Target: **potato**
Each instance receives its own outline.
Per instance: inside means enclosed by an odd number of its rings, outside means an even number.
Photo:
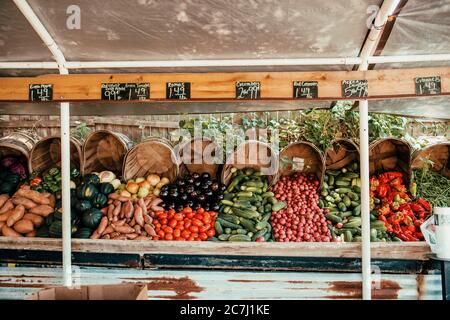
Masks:
[[[1,232],[2,230],[2,235],[8,237],[22,237],[22,235],[21,234],[16,232],[16,231],[6,225],[6,224],[2,227]]]
[[[34,226],[32,222],[31,221],[26,219],[21,219],[23,220],[18,221],[14,224],[13,229],[17,232],[22,234],[26,234],[31,232],[34,230]]]
[[[37,227],[41,226],[44,222],[44,218],[41,216],[36,214],[30,213],[26,213],[23,217],[23,219],[30,220],[33,224],[36,228]]]

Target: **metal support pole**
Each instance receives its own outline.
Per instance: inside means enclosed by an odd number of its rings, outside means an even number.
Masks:
[[[365,300],[371,300],[371,258],[370,235],[370,206],[369,183],[369,143],[368,120],[368,100],[363,100],[359,101],[360,131],[360,164],[361,186],[361,206],[362,228],[362,298]]]
[[[60,114],[61,136],[61,151],[62,199],[62,209],[63,213],[62,218],[63,261],[63,281],[65,286],[72,286],[71,251],[71,225],[70,180],[70,110],[69,103],[63,102],[61,105]]]

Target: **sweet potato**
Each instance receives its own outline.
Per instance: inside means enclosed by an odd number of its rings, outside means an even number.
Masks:
[[[147,208],[146,206],[143,198],[139,199],[137,203],[138,203],[138,204],[142,209],[143,214],[146,214],[147,212]]]
[[[35,227],[37,227],[41,226],[44,222],[44,218],[41,216],[36,214],[30,213],[25,213],[23,217],[23,219],[29,220],[32,222]]]
[[[108,207],[107,216],[109,221],[112,221],[113,219],[113,212],[115,208],[113,204],[110,204]]]
[[[139,236],[134,239],[135,240],[152,240],[152,238],[150,237],[143,236]]]
[[[108,207],[105,207],[100,210],[100,211],[103,215],[107,215]]]
[[[134,227],[136,225],[136,221],[134,217],[133,218],[130,223],[129,222],[130,227]]]
[[[104,235],[114,232],[114,230],[112,226],[110,225],[106,227],[103,233],[103,235]]]
[[[50,193],[46,193],[48,194],[47,197],[48,198],[50,202],[49,205],[53,208],[55,207],[56,203],[56,199],[54,195]]]
[[[5,224],[8,219],[11,213],[12,214],[14,210],[15,209],[12,209],[7,212],[2,214],[0,214],[0,222],[4,222],[5,222]]]
[[[116,193],[112,193],[108,195],[109,199],[118,200],[118,199],[120,196],[120,195]]]
[[[151,224],[153,222],[153,218],[151,217],[147,214],[145,214],[144,217],[144,222],[147,224]]]
[[[135,232],[134,228],[131,227],[126,225],[122,226],[118,226],[112,225],[115,231],[124,234],[133,233]]]
[[[133,205],[131,201],[128,201],[124,203],[123,208],[121,214],[122,215],[127,218],[131,218],[133,216],[134,210]]]
[[[26,219],[23,219],[18,221],[13,225],[13,229],[17,232],[22,234],[26,234],[31,232],[34,230],[34,226],[32,222],[31,221]]]
[[[29,210],[30,209],[37,206],[37,204],[31,200],[27,198],[23,197],[14,197],[10,200],[12,200],[13,204],[18,205],[22,205],[27,209]]]
[[[115,207],[113,211],[113,216],[118,217],[119,214],[121,210],[121,203],[119,202],[120,203],[116,206]]]
[[[135,225],[134,228],[137,234],[141,234],[142,230],[140,225]]]
[[[34,230],[30,232],[25,235],[27,237],[36,237],[37,232],[38,231]]]
[[[153,236],[157,236],[157,234],[153,227],[148,224],[145,224],[144,227],[145,230],[149,235]]]
[[[115,237],[111,237],[112,240],[125,240],[128,238],[124,235],[119,235]]]
[[[6,201],[10,198],[8,194],[3,194],[1,195],[0,196],[0,208],[4,205]]]
[[[126,221],[126,219],[122,219],[120,220],[119,220],[115,222],[113,222],[114,226],[121,226],[125,225]]]
[[[102,236],[101,239],[110,239],[110,234],[106,234]]]
[[[22,235],[11,228],[4,224],[1,230],[2,231],[2,235],[6,237],[22,237]]]
[[[7,225],[8,227],[12,227],[16,222],[22,219],[25,213],[25,207],[22,205],[18,205],[9,216],[7,221]]]
[[[113,232],[109,234],[111,239],[115,238],[116,237],[121,235],[120,232]]]
[[[138,205],[136,205],[135,208],[134,212],[134,216],[136,223],[142,227],[144,226],[144,222],[143,209]]]
[[[12,199],[8,199],[1,208],[0,210],[0,214],[2,214],[7,212],[13,209],[14,209],[14,205],[12,201],[10,200]]]
[[[96,229],[90,237],[90,239],[99,239],[100,237],[99,233],[97,231]]]
[[[46,217],[52,213],[54,212],[54,208],[48,205],[39,205],[29,210],[30,213],[33,213],[41,216]]]
[[[2,221],[0,221],[0,233],[1,235],[1,230],[4,224],[5,226],[6,222]]]
[[[106,216],[104,216],[101,220],[97,229],[97,233],[100,235],[102,235],[106,228],[108,224],[108,220]]]
[[[126,238],[132,240],[138,237],[139,235],[136,233],[129,233],[131,234],[126,234]]]
[[[51,203],[50,198],[36,191],[32,190],[19,189],[16,193],[15,195],[27,198],[38,204],[44,205],[48,205]]]

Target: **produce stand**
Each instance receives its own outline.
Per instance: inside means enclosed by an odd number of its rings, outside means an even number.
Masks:
[[[124,115],[239,112],[269,110],[295,110],[312,107],[328,108],[333,101],[350,100],[358,102],[360,118],[360,143],[362,243],[263,243],[169,242],[72,239],[70,216],[63,216],[63,239],[19,238],[0,237],[0,298],[7,298],[10,289],[20,298],[43,286],[60,282],[62,271],[64,286],[79,280],[89,283],[148,282],[151,298],[225,298],[229,290],[235,292],[244,283],[249,283],[249,291],[243,291],[241,298],[393,298],[438,299],[441,293],[439,286],[438,263],[429,260],[430,249],[425,242],[399,243],[370,243],[369,194],[369,161],[368,112],[373,103],[374,110],[389,111],[384,105],[392,102],[394,113],[401,114],[417,106],[421,116],[424,96],[438,106],[426,109],[430,117],[449,119],[450,88],[449,47],[436,47],[434,52],[419,54],[424,50],[433,50],[434,46],[398,55],[407,49],[394,50],[392,55],[379,55],[389,36],[388,28],[397,28],[391,22],[397,18],[399,26],[409,26],[401,20],[401,1],[380,1],[374,24],[361,44],[356,38],[348,40],[350,46],[354,40],[360,53],[348,58],[347,52],[336,58],[325,57],[292,59],[243,59],[249,54],[243,53],[243,58],[186,60],[179,57],[169,61],[153,60],[139,61],[140,53],[132,59],[123,58],[112,61],[66,61],[67,50],[62,50],[50,29],[51,21],[37,13],[47,9],[29,1],[15,0],[5,12],[23,15],[34,30],[50,51],[55,61],[0,62],[0,69],[18,72],[33,70],[18,77],[7,73],[0,80],[0,114],[61,115],[62,210],[70,209],[70,115]],[[141,100],[111,101],[102,99],[101,86],[105,83],[150,83],[150,96]],[[319,89],[317,96],[306,99],[293,98],[294,81],[316,81]],[[258,99],[237,99],[235,82],[260,82],[260,95]],[[29,89],[33,84],[53,84],[52,101],[30,102]],[[168,99],[166,84],[170,82],[190,83],[190,98],[181,100]],[[416,78],[440,77],[440,91],[422,93],[417,90]],[[405,8],[414,13],[418,11],[431,18],[438,5],[418,9],[416,1],[409,1],[411,6]],[[358,89],[345,93],[345,84],[367,85],[367,93]],[[360,13],[364,22],[367,3],[348,11]],[[224,287],[218,288],[205,281],[216,277]],[[339,1],[338,11],[346,16],[346,1]],[[185,22],[185,10],[180,10],[178,21]],[[159,290],[174,291],[175,295],[159,295]],[[372,289],[372,280],[380,280],[380,287]],[[322,20],[327,14],[321,13],[316,16]],[[400,69],[391,63],[403,63]],[[224,1],[218,1],[218,5],[227,6]],[[52,268],[62,262],[62,268]],[[317,37],[326,37],[323,31]],[[434,61],[436,66],[425,64]],[[59,9],[68,7],[58,4]],[[299,1],[306,6],[308,1]]]

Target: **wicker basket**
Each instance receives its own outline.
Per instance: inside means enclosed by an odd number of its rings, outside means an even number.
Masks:
[[[372,142],[369,147],[369,165],[370,175],[377,174],[388,171],[400,171],[404,173],[406,179],[405,183],[408,184],[411,177],[411,147],[409,143],[403,139],[393,138],[384,138]]]
[[[175,180],[179,172],[179,168],[176,155],[172,147],[165,142],[158,138],[149,138],[138,144],[128,151],[124,159],[123,164],[122,175],[125,181],[139,177],[144,177],[152,173],[157,174],[162,177],[167,177],[171,182]]]
[[[325,154],[325,158],[326,170],[337,170],[345,167],[355,161],[359,161],[360,156],[359,149],[358,145],[354,141],[347,139],[342,138],[333,140],[330,148],[326,150]]]
[[[449,159],[450,155],[450,142],[446,142],[444,143],[439,143],[427,146],[413,153],[412,159],[412,169],[417,169],[422,168],[425,164],[423,159],[431,160],[434,164],[429,168],[434,171],[439,172],[445,177],[450,178],[450,163]]]
[[[263,169],[268,171],[268,181],[270,185],[275,181],[279,166],[278,154],[266,143],[253,140],[245,142],[238,146],[234,152],[229,156],[222,170],[221,179],[224,184],[228,185],[232,177],[231,169],[234,167],[238,169],[251,168],[261,171]]]
[[[84,168],[83,172],[86,174],[94,172],[100,172],[106,170],[114,172],[118,177],[122,172],[124,158],[127,152],[132,146],[132,141],[125,135],[107,130],[99,130],[92,133],[87,137],[83,147],[83,162]]]
[[[30,152],[29,167],[30,172],[37,171],[41,172],[46,170],[53,166],[61,167],[61,140],[59,136],[44,137],[36,143]],[[80,169],[80,173],[83,174],[82,155],[82,143],[78,140],[74,138],[71,138],[70,145],[70,150],[71,166]]]
[[[11,155],[17,156],[21,155],[25,157],[28,163],[30,157],[30,153],[33,147],[37,141],[37,137],[34,137],[27,133],[21,132],[14,132],[0,139],[0,157]]]
[[[312,173],[316,176],[319,182],[319,187],[321,187],[324,178],[325,162],[322,152],[314,144],[303,141],[291,143],[282,149],[279,156],[280,168],[277,177],[277,181],[281,176],[290,175],[297,172],[308,174]]]
[[[180,175],[182,176],[188,173],[195,173],[193,172],[201,173],[205,172],[209,173],[212,177],[217,178],[221,168],[220,162],[216,158],[221,150],[220,146],[208,138],[204,137],[202,138],[195,138],[179,143],[175,148],[175,150],[180,168]],[[211,157],[207,162],[204,158],[204,156]]]

